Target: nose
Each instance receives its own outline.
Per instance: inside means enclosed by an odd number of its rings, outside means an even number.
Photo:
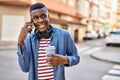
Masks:
[[[43,20],[43,19],[39,17],[37,21],[40,22],[44,21]]]

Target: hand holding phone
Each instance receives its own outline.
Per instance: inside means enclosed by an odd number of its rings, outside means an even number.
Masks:
[[[33,31],[33,26],[34,26],[33,22],[26,22],[22,28],[18,38],[18,43],[20,46],[21,48],[23,46],[24,42],[25,39],[28,33],[31,33],[32,29]]]

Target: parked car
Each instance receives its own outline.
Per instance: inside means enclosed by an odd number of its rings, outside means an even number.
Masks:
[[[90,39],[94,39],[98,38],[98,35],[96,31],[92,31],[90,32],[86,32],[86,33],[83,38],[85,40]]]
[[[105,37],[105,33],[103,31],[99,31],[97,32],[98,34],[98,38],[102,38]]]
[[[115,30],[111,32],[110,33],[106,38],[105,40],[106,46],[113,45],[120,45],[120,30]]]

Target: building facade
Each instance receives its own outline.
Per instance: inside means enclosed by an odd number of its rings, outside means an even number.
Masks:
[[[29,13],[29,9],[28,9],[31,4],[31,2],[29,1],[23,1],[25,0],[19,1],[20,0],[12,1],[8,1],[4,0],[6,1],[0,1],[0,11],[1,9],[0,14],[0,44],[5,44],[3,45],[11,44],[15,44],[17,40],[18,36],[18,35],[20,32],[21,27],[23,27],[25,21],[28,21],[29,16],[28,11]]]
[[[119,29],[120,27],[120,0],[117,0],[117,5],[116,18],[116,25]]]
[[[45,4],[49,11],[50,16],[50,20],[51,24],[55,25],[61,28],[67,29],[70,33],[72,37],[75,42],[79,42],[83,40],[83,36],[84,36],[86,31],[105,31],[105,29],[109,28],[112,24],[116,23],[119,27],[120,15],[119,17],[120,12],[119,8],[119,4],[118,5],[117,12],[114,12],[116,11],[112,8],[117,4],[113,4],[113,2],[117,1],[117,0],[0,0],[0,39],[0,45],[3,44],[3,45],[12,44],[16,44],[17,42],[18,36],[20,32],[21,27],[23,27],[23,26],[26,21],[30,21],[30,18],[29,9],[32,4],[37,2],[41,2]],[[118,2],[120,2],[120,0],[118,0]],[[115,15],[116,13],[116,17]]]
[[[116,22],[115,13],[114,7],[116,6],[115,4],[116,0],[78,0],[78,7],[77,11],[83,15],[84,16],[81,20],[81,22],[86,24],[87,26],[85,31],[88,32],[94,31],[98,32],[102,32],[104,33],[108,31],[111,25],[115,23]]]
[[[79,28],[87,26],[81,23],[80,24],[80,19],[81,20],[83,16],[79,13],[76,12],[76,5],[77,1],[75,0],[8,0],[2,1],[4,0],[0,1],[0,11],[1,9],[0,16],[0,44],[3,45],[16,44],[17,42],[18,36],[20,32],[21,27],[23,27],[23,26],[26,21],[30,21],[30,18],[29,9],[32,4],[37,2],[41,2],[45,4],[49,11],[50,15],[50,20],[51,24],[56,25],[61,28],[67,29],[70,33],[74,41],[77,42],[81,40],[83,38],[78,34],[80,33]],[[53,4],[54,1],[54,6]]]

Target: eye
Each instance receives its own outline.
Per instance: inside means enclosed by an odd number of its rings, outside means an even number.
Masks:
[[[48,16],[44,14],[40,16],[42,17],[40,18],[44,19]]]
[[[40,18],[36,16],[35,16],[34,15],[33,20],[36,20]]]

